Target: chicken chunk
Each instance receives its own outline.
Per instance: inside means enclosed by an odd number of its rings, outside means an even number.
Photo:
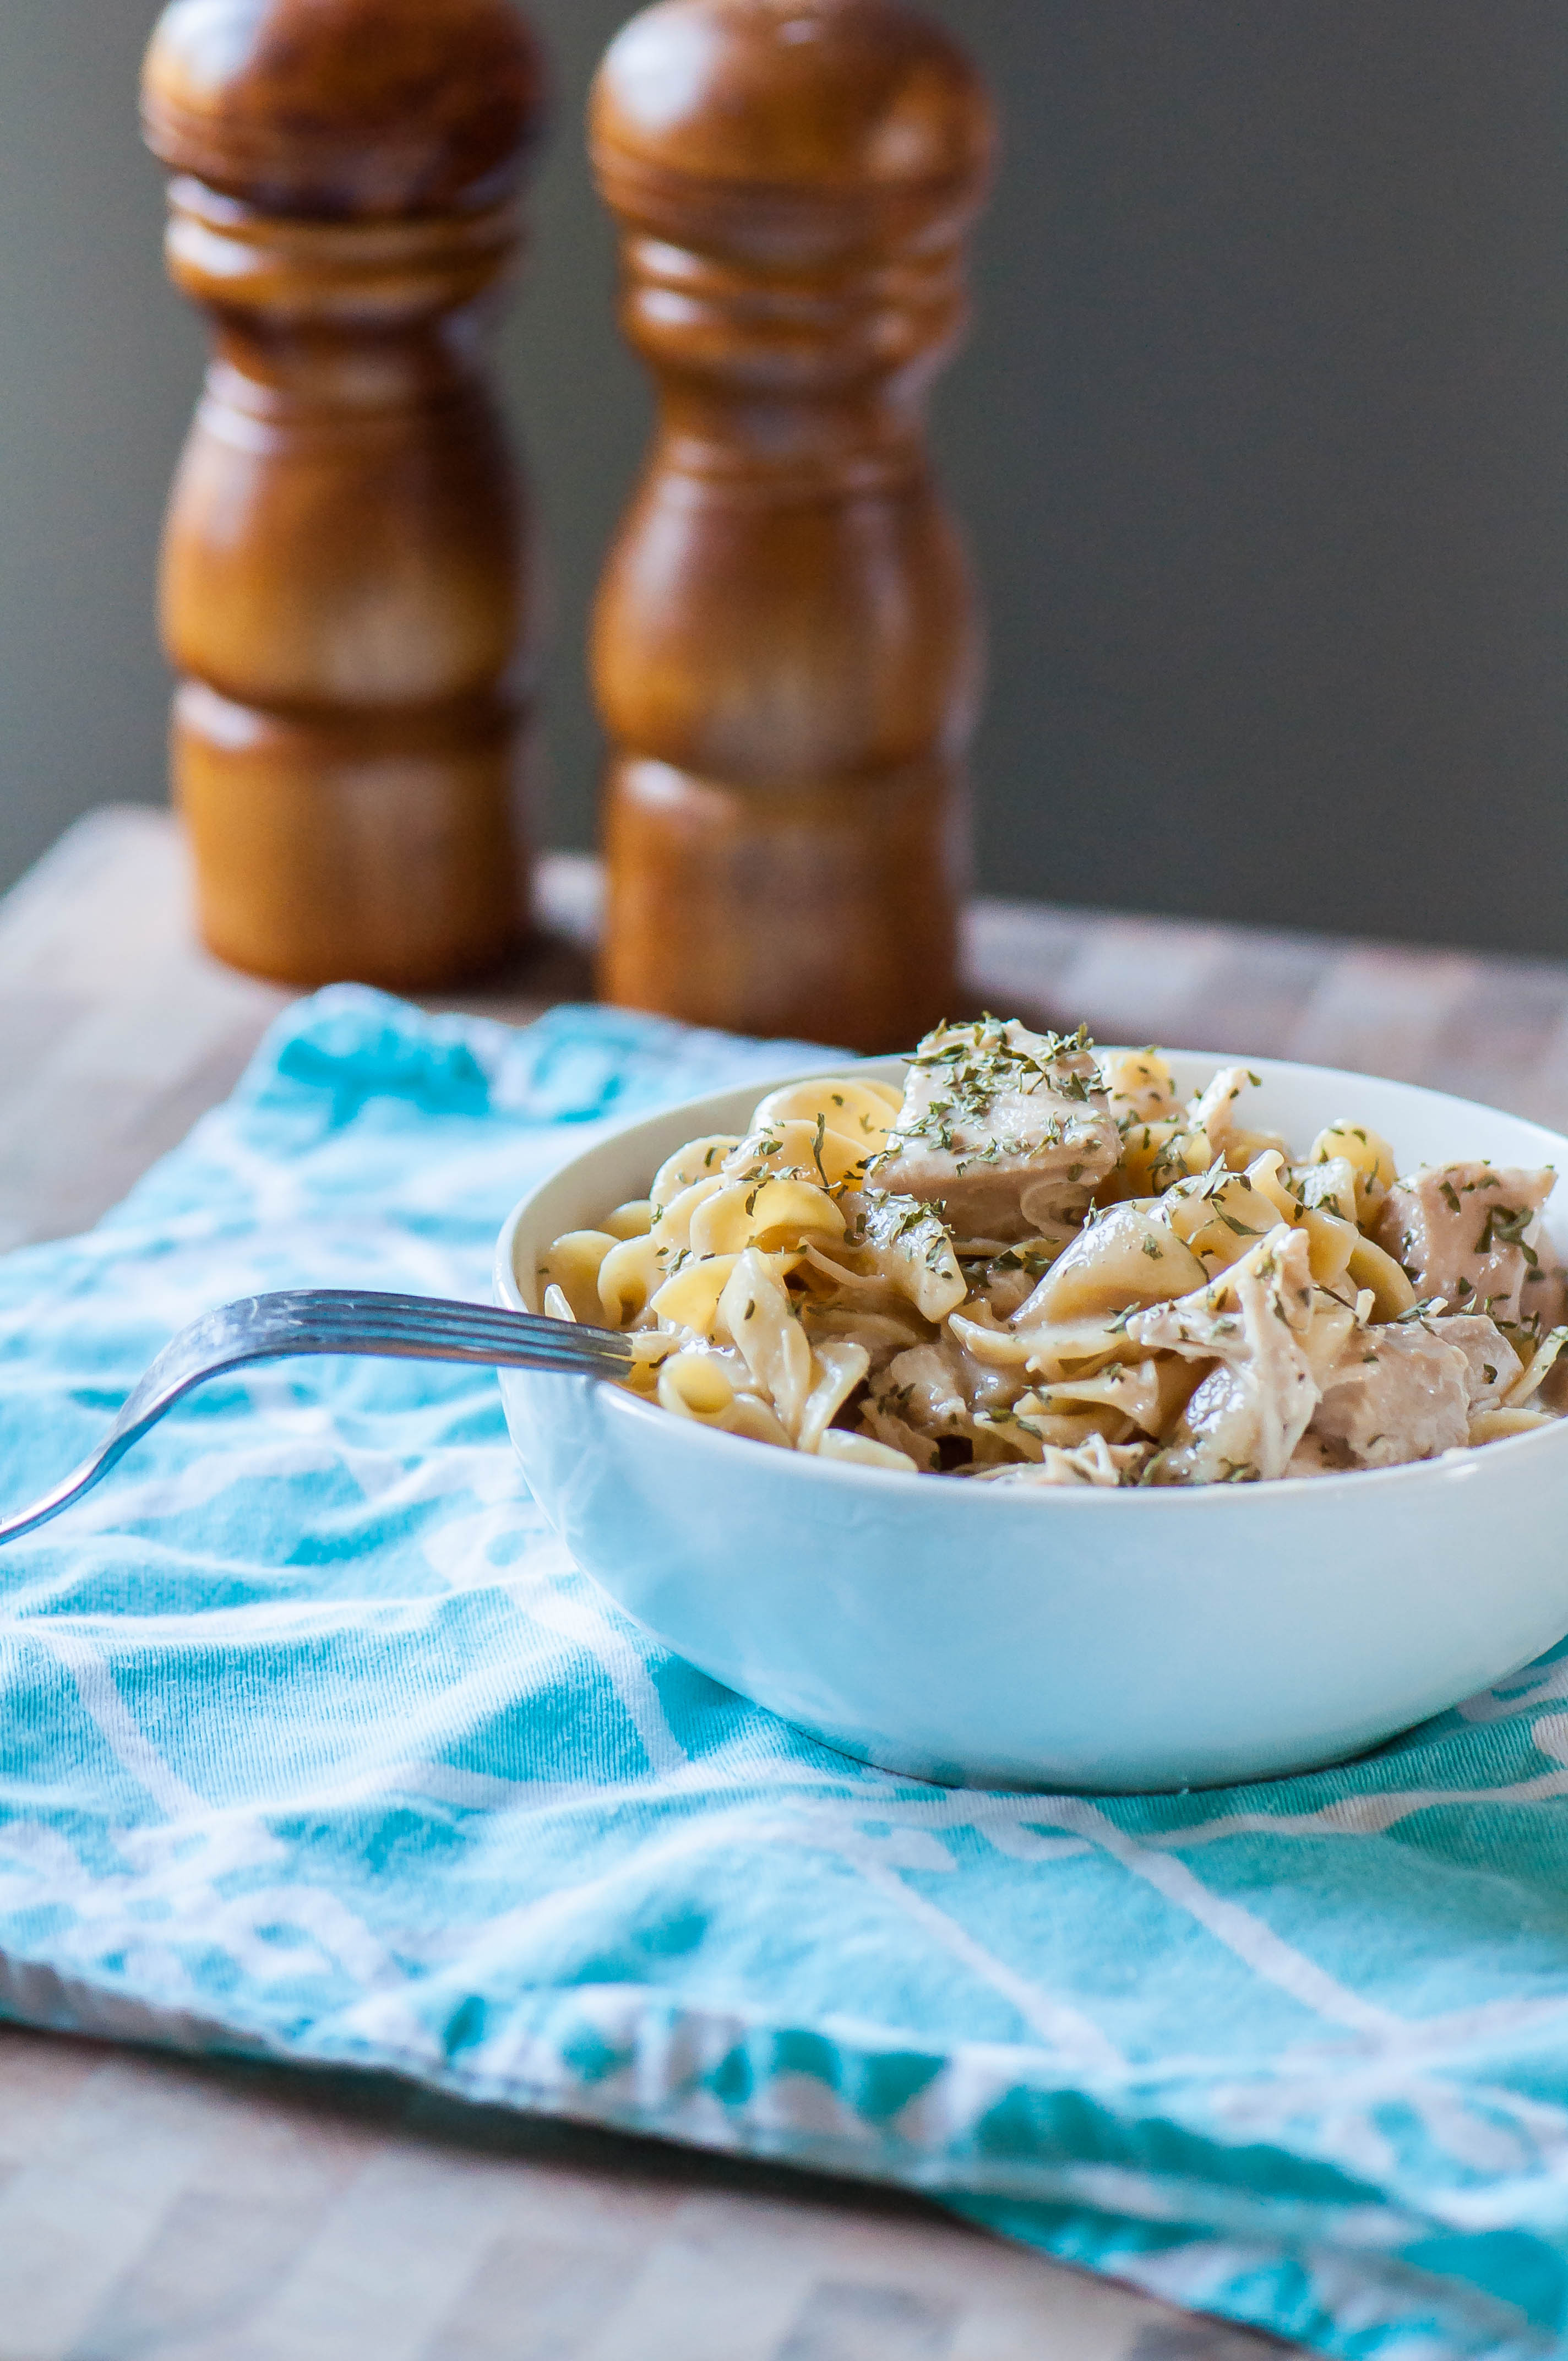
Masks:
[[[1322,1399],[1287,1472],[1294,1476],[1406,1464],[1467,1443],[1469,1417],[1495,1408],[1522,1370],[1519,1355],[1490,1318],[1475,1313],[1357,1329],[1341,1358],[1324,1379]]]
[[[1437,1334],[1434,1328],[1419,1323],[1360,1329],[1340,1366],[1329,1375],[1308,1433],[1332,1455],[1343,1452],[1343,1465],[1354,1467],[1389,1466],[1428,1458],[1467,1443],[1471,1398],[1471,1366],[1465,1348]]]
[[[1150,1351],[1167,1351],[1217,1363],[1194,1391],[1169,1443],[1154,1467],[1154,1481],[1172,1483],[1259,1480],[1282,1476],[1318,1405],[1319,1389],[1308,1353],[1314,1303],[1308,1239],[1282,1224],[1209,1285],[1172,1303],[1135,1314],[1125,1322],[1128,1337]]]
[[[1504,1395],[1523,1371],[1519,1353],[1491,1318],[1479,1314],[1434,1317],[1422,1323],[1438,1340],[1458,1348],[1466,1358],[1470,1410],[1473,1414],[1497,1407]],[[1375,1338],[1386,1332],[1376,1330],[1370,1332]]]
[[[1076,1219],[1088,1208],[1094,1188],[1117,1162],[1121,1141],[1091,1053],[1075,1040],[1032,1033],[1017,1022],[985,1022],[940,1029],[927,1038],[912,1062],[898,1125],[868,1178],[871,1188],[941,1204],[948,1227],[956,1236],[1011,1242],[1031,1237],[1054,1221]]]
[[[1381,1203],[1371,1235],[1403,1267],[1422,1298],[1442,1300],[1451,1312],[1484,1312],[1507,1323],[1519,1321],[1527,1276],[1539,1267],[1540,1213],[1555,1185],[1555,1173],[1467,1162],[1421,1170],[1394,1184]]]
[[[1354,1471],[1359,1464],[1343,1443],[1319,1434],[1310,1428],[1298,1444],[1286,1467],[1285,1475],[1291,1479],[1336,1475]]]
[[[1535,1325],[1539,1334],[1545,1334],[1568,1321],[1568,1269],[1548,1259],[1543,1250],[1536,1267],[1527,1269],[1521,1292],[1522,1318]]]

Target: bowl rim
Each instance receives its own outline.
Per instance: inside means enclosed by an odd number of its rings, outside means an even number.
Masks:
[[[799,1481],[817,1480],[882,1495],[891,1483],[906,1500],[914,1485],[936,1514],[942,1500],[959,1501],[980,1492],[1004,1508],[1009,1502],[1028,1513],[1145,1513],[1183,1502],[1182,1514],[1256,1514],[1259,1503],[1277,1498],[1329,1502],[1353,1485],[1353,1499],[1366,1499],[1369,1488],[1475,1481],[1503,1455],[1510,1462],[1522,1451],[1562,1450],[1568,1442],[1568,1415],[1546,1428],[1394,1466],[1254,1482],[1160,1487],[1007,1487],[951,1481],[934,1488],[929,1471],[868,1467],[779,1447],[673,1415],[608,1379],[586,1378],[578,1382],[601,1390],[611,1414],[680,1428],[699,1450],[722,1449],[721,1466],[733,1465],[737,1446],[778,1477],[794,1469]],[[598,1133],[593,1141],[543,1175],[514,1205],[499,1232],[493,1267],[494,1295],[502,1307],[526,1312],[515,1263],[515,1238],[540,1197],[580,1166],[587,1165],[644,1125],[696,1117],[716,1100],[752,1087],[758,1099],[792,1082],[908,1063],[899,1055],[861,1059],[825,1052],[818,1061],[793,1064],[773,1077],[741,1077],[685,1100],[644,1109]],[[1415,1093],[1473,1114],[1525,1123],[1562,1148],[1562,1172],[1568,1175],[1568,1137],[1530,1118],[1418,1083],[1302,1062],[1183,1049],[1163,1053],[1220,1067],[1241,1064],[1260,1074],[1318,1078]],[[1096,1044],[1107,1055],[1126,1045]]]

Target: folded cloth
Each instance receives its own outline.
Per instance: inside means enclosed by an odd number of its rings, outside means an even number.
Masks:
[[[390,1363],[280,1363],[201,1391],[70,1518],[0,1554],[0,2007],[33,2024],[396,2071],[464,2095],[911,2185],[1059,2257],[1343,2356],[1536,2356],[1563,2351],[1568,2279],[1568,1652],[1354,1768],[1223,1794],[1113,1800],[949,1792],[861,1768],[806,1740],[653,1646],[576,1573],[521,1485],[489,1374]],[[237,1092],[93,1234],[0,1263],[0,1499],[27,1500],[82,1455],[169,1332],[214,1301],[282,1285],[374,1286],[485,1297],[492,1237],[511,1202],[607,1118],[798,1062],[798,1046],[744,1044],[615,1013],[567,1008],[521,1035],[337,988],[286,1016]]]

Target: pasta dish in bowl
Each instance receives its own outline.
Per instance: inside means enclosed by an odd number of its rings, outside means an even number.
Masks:
[[[1390,1144],[1364,1123],[1331,1122],[1302,1158],[1248,1117],[1261,1078],[1245,1067],[1223,1067],[1186,1103],[1157,1049],[1111,1052],[992,1020],[938,1030],[916,1051],[903,1090],[843,1073],[784,1084],[760,1101],[742,1134],[685,1141],[653,1175],[648,1193],[552,1242],[537,1269],[547,1312],[630,1332],[637,1356],[629,1385],[673,1414],[842,1463],[1041,1488],[1243,1482],[1393,1466],[1530,1431],[1567,1407],[1568,1280],[1541,1246],[1555,1172],[1460,1158],[1400,1178]]]
[[[1568,1502],[1568,1314],[1553,1181],[1567,1144],[1527,1123],[1435,1093],[1322,1070],[1116,1049],[993,1020],[941,1028],[913,1054],[715,1094],[602,1139],[517,1209],[497,1258],[499,1301],[622,1331],[636,1356],[625,1386],[502,1375],[512,1434],[534,1492],[591,1576],[693,1664],[851,1752],[919,1775],[982,1784],[1137,1788],[1213,1783],[1323,1763],[1377,1742],[1521,1664],[1568,1631],[1568,1565],[1555,1540]]]

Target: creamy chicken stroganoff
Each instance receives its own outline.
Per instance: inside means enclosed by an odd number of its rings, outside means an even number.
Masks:
[[[773,1444],[869,1466],[1032,1487],[1243,1483],[1391,1466],[1519,1434],[1568,1411],[1568,1281],[1547,1244],[1541,1216],[1556,1174],[1463,1160],[1399,1176],[1393,1148],[1369,1128],[1336,1122],[1300,1152],[1246,1121],[1255,1075],[1229,1067],[1185,1104],[1158,1050],[1097,1052],[1083,1033],[1065,1038],[992,1018],[939,1028],[919,1045],[903,1092],[854,1075],[791,1083],[762,1099],[745,1135],[697,1138],[663,1163],[647,1195],[554,1242],[540,1272],[548,1312],[629,1333],[636,1353],[629,1385],[673,1414]]]

